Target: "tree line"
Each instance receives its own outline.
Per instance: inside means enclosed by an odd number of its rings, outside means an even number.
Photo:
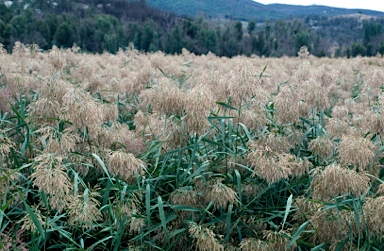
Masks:
[[[271,57],[290,56],[295,56],[301,46],[307,46],[311,54],[318,56],[372,56],[378,53],[384,54],[383,29],[383,20],[377,19],[367,19],[362,21],[355,17],[335,18],[313,16],[299,19],[270,21],[265,23],[257,23],[252,20],[247,22],[236,20],[217,20],[201,17],[196,18],[184,17],[158,10],[147,5],[145,1],[105,0],[94,0],[70,1],[66,0],[48,1],[41,0],[28,3],[15,1],[10,7],[0,3],[0,42],[9,52],[17,40],[27,44],[37,43],[41,49],[47,50],[54,46],[67,48],[77,44],[84,52],[99,53],[106,51],[115,54],[119,48],[125,48],[132,42],[137,50],[145,52],[163,51],[170,54],[181,53],[182,47],[198,55],[210,52],[220,56],[232,57],[238,55],[255,55]]]

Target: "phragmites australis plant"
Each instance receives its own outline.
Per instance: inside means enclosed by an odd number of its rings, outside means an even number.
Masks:
[[[80,52],[79,48],[61,49],[54,47],[44,53],[34,46],[16,43],[11,53],[0,50],[0,250],[290,250],[383,250],[384,216],[383,148],[384,60],[379,57],[347,59],[341,58],[316,58],[303,46],[296,58],[261,58],[254,55],[250,57],[221,58],[211,54],[196,56],[184,49],[180,55],[166,55],[160,52],[143,54],[131,47],[119,50],[115,55],[106,53],[93,55]]]

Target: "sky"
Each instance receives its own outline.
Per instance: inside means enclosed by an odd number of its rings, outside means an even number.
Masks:
[[[330,6],[335,7],[359,9],[365,9],[376,10],[384,12],[384,1],[382,0],[255,0],[255,1],[263,4],[278,3],[284,4],[305,5],[313,5],[311,4]]]

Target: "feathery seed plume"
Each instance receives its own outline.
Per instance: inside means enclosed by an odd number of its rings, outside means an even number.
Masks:
[[[81,226],[82,230],[88,229],[92,229],[96,227],[97,222],[102,219],[102,215],[99,209],[100,203],[97,198],[101,195],[96,191],[91,191],[87,188],[82,195],[78,195],[74,198],[73,198],[69,207],[70,210],[68,216],[68,224],[73,227]]]
[[[361,196],[367,189],[369,185],[369,177],[362,173],[358,173],[354,170],[341,166],[337,164],[333,164],[326,167],[324,171],[322,167],[319,167],[311,171],[312,178],[313,178],[309,188],[312,193],[312,197],[315,199],[323,199],[328,200],[334,197],[341,195],[346,195],[351,194],[354,196]]]
[[[134,181],[135,175],[141,175],[144,173],[145,163],[139,159],[136,158],[133,154],[120,151],[113,151],[109,157],[109,170],[115,175],[120,177],[125,180],[130,182]]]
[[[368,139],[361,137],[357,137],[350,135],[346,135],[342,137],[342,141],[338,147],[339,153],[338,157],[343,164],[349,165],[353,165],[356,170],[365,170],[369,169],[369,165],[374,155],[374,150],[373,152],[374,147],[373,143]]]
[[[60,212],[68,208],[70,202],[72,197],[73,191],[73,185],[66,172],[66,168],[62,162],[62,157],[54,154],[48,153],[43,153],[35,158],[36,165],[35,166],[35,170],[30,176],[33,182],[33,185],[39,188],[39,191],[44,191],[48,196],[48,200],[52,208]]]
[[[202,251],[224,251],[224,247],[219,241],[217,238],[216,234],[211,230],[205,227],[196,224],[196,223],[193,222],[189,224],[189,227],[188,231],[190,235],[194,240],[194,245],[197,250]]]

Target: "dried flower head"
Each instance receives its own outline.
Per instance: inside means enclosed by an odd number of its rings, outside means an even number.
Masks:
[[[40,134],[39,140],[42,142],[36,142],[36,144],[42,144],[45,152],[54,153],[61,155],[67,155],[70,151],[74,149],[77,143],[81,141],[80,137],[72,132],[70,130],[66,129],[62,132],[57,131],[54,127],[47,126],[35,131]]]
[[[68,90],[66,94],[63,97],[63,106],[62,111],[63,115],[63,119],[70,121],[74,125],[72,125],[74,132],[78,129],[82,130],[87,129],[89,138],[93,139],[91,140],[97,139],[97,136],[101,129],[101,126],[105,121],[108,117],[106,113],[108,112],[101,104],[94,99],[91,95],[80,88],[73,88]]]
[[[0,233],[0,239],[2,240],[1,245],[2,243],[2,250],[5,251],[17,250],[20,251],[28,251],[27,247],[27,243],[23,242],[25,241],[23,237],[23,235],[25,231],[24,229],[20,229],[19,232],[18,230],[15,237],[11,237],[8,235],[4,233]],[[0,45],[1,47],[1,43]]]
[[[355,171],[348,168],[342,167],[337,164],[333,164],[326,167],[324,171],[322,167],[315,168],[311,173],[313,178],[309,188],[312,192],[312,197],[315,199],[323,199],[327,200],[340,195],[346,195],[350,194],[357,197],[362,195],[367,189],[369,185],[369,177],[362,173],[358,173]]]
[[[262,185],[260,184],[256,184],[253,182],[249,182],[251,183],[243,183],[241,189],[242,187],[242,192],[241,192],[245,200],[248,202],[254,199],[256,196],[258,194],[264,189]]]
[[[183,205],[193,207],[197,206],[198,196],[196,192],[192,190],[184,189],[180,188],[172,192],[170,196],[171,202],[175,205]]]
[[[278,157],[279,160],[278,163],[280,165],[290,169],[291,171],[291,176],[294,177],[299,177],[303,175],[308,172],[310,167],[312,166],[311,162],[306,159],[299,159],[295,156],[291,154],[280,154]]]
[[[217,238],[220,237],[216,235],[213,231],[205,227],[196,224],[196,223],[193,222],[189,224],[189,228],[188,231],[190,235],[194,240],[194,245],[196,249],[196,250],[203,251],[224,251],[224,247]]]
[[[379,238],[382,238],[384,233],[384,226],[380,223],[384,221],[384,196],[378,196],[380,197],[372,198],[368,198],[365,203],[364,206],[364,211],[368,228],[371,234],[372,234]]]
[[[144,173],[145,163],[139,159],[136,158],[133,154],[120,151],[113,151],[109,157],[109,169],[111,173],[122,178],[123,179],[129,181],[133,181],[136,176],[137,175],[141,175]]]
[[[376,192],[376,194],[381,196],[382,195],[384,194],[384,183],[380,184]]]
[[[327,88],[320,83],[315,80],[309,80],[304,83],[304,85],[308,86],[308,89],[310,89],[310,92],[301,95],[305,96],[305,101],[309,107],[314,108],[318,110],[324,110],[330,107],[329,99],[328,94],[329,96],[329,92]]]
[[[151,106],[154,110],[156,112],[160,114],[171,115],[183,115],[184,113],[185,105],[188,99],[187,95],[182,88],[180,88],[174,83],[167,79],[166,79],[159,84],[159,85],[147,90],[143,91],[140,96],[143,104],[147,106]],[[162,98],[166,96],[168,98]]]
[[[294,203],[297,209],[294,214],[294,220],[300,222],[298,223],[302,223],[304,222],[316,212],[320,209],[322,205],[321,203],[317,203],[302,196],[300,196],[296,198]]]
[[[299,51],[298,52],[298,57],[301,59],[308,59],[310,52],[309,54],[308,47],[306,46],[301,46]]]
[[[21,223],[22,223],[21,228],[23,230],[29,231],[37,234],[38,230],[30,215],[31,214],[27,214],[18,222]],[[41,211],[38,206],[31,206],[31,209],[42,227],[45,228],[47,227],[46,221],[46,217]]]
[[[35,166],[35,171],[30,176],[33,182],[33,185],[39,188],[39,191],[43,191],[49,196],[48,200],[52,208],[60,212],[68,207],[73,193],[73,186],[66,172],[66,167],[62,163],[62,157],[58,156],[54,154],[47,153],[43,153],[35,158],[36,165]]]
[[[174,116],[169,117],[165,115],[151,114],[146,114],[140,111],[135,115],[136,132],[140,135],[146,143],[155,139],[163,143],[164,150],[170,147],[180,147],[180,144],[184,142],[182,139],[180,121],[174,121],[176,120]]]
[[[276,118],[282,123],[293,123],[297,121],[299,117],[303,117],[307,115],[308,109],[307,105],[304,101],[300,95],[299,87],[293,86],[284,86],[279,94],[275,96],[274,100],[276,111]]]
[[[12,87],[11,87],[8,85],[1,86],[0,84],[0,114],[7,112],[9,113],[12,111],[10,103],[12,103],[13,99],[13,96],[17,96],[13,94],[12,93]],[[2,75],[0,75],[0,80],[2,80]]]
[[[269,250],[274,250],[278,251],[283,250],[296,250],[297,246],[296,242],[292,244],[292,245],[289,249],[285,249],[292,238],[292,237],[289,232],[285,231],[286,230],[281,230],[278,232],[273,231],[269,230],[265,230],[263,236],[267,241],[267,242],[271,249]]]
[[[214,98],[213,100],[214,95],[208,87],[204,85],[198,85],[193,88],[188,94],[188,99],[185,104],[185,110],[186,114],[183,119],[185,131],[190,134],[199,133],[197,134],[202,134],[208,129],[210,125],[207,119],[209,115],[214,104]]]
[[[245,251],[270,251],[272,250],[269,244],[266,242],[259,239],[251,238],[246,238],[242,240],[240,244],[240,250]]]
[[[137,154],[141,153],[145,150],[145,146],[143,141],[141,137],[136,137],[134,132],[130,130],[129,129],[128,125],[122,124],[116,122],[112,124],[111,130],[115,131],[115,139],[120,145],[121,143],[124,148],[125,146],[126,151],[130,153]]]
[[[310,217],[310,221],[313,227],[316,231],[316,235],[313,235],[312,240],[315,242],[319,241],[323,242],[327,242],[332,244],[337,243],[345,239],[349,235],[350,230],[349,226],[354,225],[354,219],[347,218],[347,211],[325,210],[318,210]]]
[[[291,171],[288,167],[279,165],[278,160],[275,156],[270,156],[266,155],[259,151],[253,151],[248,154],[247,158],[251,166],[253,167],[254,171],[251,176],[252,178],[256,175],[266,180],[270,184],[280,181],[282,179],[287,179],[291,175]]]
[[[15,148],[15,144],[12,140],[5,136],[5,134],[0,131],[0,161],[4,161],[6,156],[10,153],[11,149],[13,149]]]
[[[284,153],[288,152],[291,146],[291,144],[286,137],[281,136],[283,135],[277,134],[269,133],[265,135],[264,135],[256,142],[250,142],[249,145],[249,149],[255,150],[253,149],[255,149],[263,151],[266,153],[273,153],[275,154]]]
[[[134,216],[133,214],[129,221],[129,232],[132,233],[136,233],[136,234],[141,232],[145,225],[145,221],[143,217],[138,217],[134,211]]]
[[[33,118],[35,122],[42,124],[42,123],[50,125],[56,123],[56,119],[61,118],[62,116],[63,97],[71,87],[68,83],[62,80],[54,80],[52,79],[44,85],[39,87],[39,99],[36,101],[31,103],[28,107],[29,114]]]
[[[313,155],[320,159],[325,160],[331,156],[333,152],[333,142],[328,138],[324,136],[320,136],[308,143],[308,149],[312,151]]]
[[[97,198],[101,195],[96,191],[91,191],[87,188],[82,195],[79,195],[72,199],[70,206],[69,204],[68,225],[75,227],[81,226],[82,230],[88,229],[92,229],[97,226],[97,222],[102,219],[102,215],[99,209],[100,203]]]
[[[356,170],[365,170],[369,169],[369,165],[373,158],[374,154],[374,145],[369,139],[361,137],[357,137],[350,135],[348,136],[343,136],[340,145],[338,146],[339,154],[338,159],[344,164],[349,165],[353,165]]]
[[[332,117],[335,118],[342,120],[348,120],[349,113],[348,108],[348,107],[342,105],[338,105],[332,108]]]
[[[222,179],[216,179],[214,180],[209,182],[211,186],[211,188],[207,194],[207,196],[208,200],[212,201],[214,207],[219,208],[224,208],[229,204],[236,204],[238,200],[236,192],[231,188],[227,187],[226,185],[222,183]]]
[[[332,118],[327,121],[326,128],[327,132],[331,139],[332,138],[342,138],[343,135],[348,135],[353,133],[353,130],[346,121],[341,120],[336,118]]]

